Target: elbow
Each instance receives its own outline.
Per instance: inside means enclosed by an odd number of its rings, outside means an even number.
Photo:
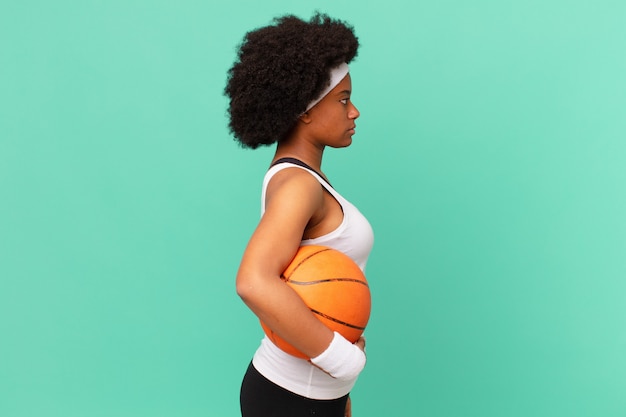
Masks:
[[[240,272],[237,276],[236,281],[236,292],[239,297],[247,304],[254,296],[255,290],[254,278],[249,274],[245,274]]]
[[[268,298],[275,294],[276,288],[275,286],[277,282],[282,282],[277,275],[276,278],[273,273],[261,270],[257,267],[251,267],[244,265],[239,268],[236,277],[236,283],[235,287],[237,295],[242,299],[244,303],[250,307],[265,303]]]
[[[238,278],[236,285],[236,292],[239,297],[245,302],[249,297],[250,292],[250,286],[244,283],[240,282]]]
[[[275,282],[281,282],[280,279],[272,279],[265,275],[254,272],[241,272],[237,274],[236,285],[236,292],[245,304],[252,308],[266,303],[271,294],[276,294]]]

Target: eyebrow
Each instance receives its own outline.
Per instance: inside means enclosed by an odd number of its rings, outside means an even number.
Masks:
[[[338,93],[339,95],[344,94],[351,95],[351,90],[343,90]]]

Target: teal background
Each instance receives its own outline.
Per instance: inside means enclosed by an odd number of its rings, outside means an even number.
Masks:
[[[619,1],[325,1],[296,3],[291,1],[25,1],[0,5],[0,414],[4,417],[237,416],[239,382],[263,332],[234,292],[234,277],[242,251],[258,219],[260,183],[273,149],[241,150],[226,130],[225,74],[246,31],[268,23],[273,16],[289,12],[308,18],[315,8],[353,23],[362,46],[352,69],[355,103],[362,112],[351,148],[326,152],[324,169],[337,188],[369,217],[377,236],[367,272],[373,294],[373,313],[368,330],[368,364],[352,394],[354,416],[519,417],[626,416],[626,54],[626,3]]]

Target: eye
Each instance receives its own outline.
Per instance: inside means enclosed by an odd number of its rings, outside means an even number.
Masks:
[[[342,104],[347,105],[347,104],[349,100],[349,98],[345,98],[340,100],[339,100]]]

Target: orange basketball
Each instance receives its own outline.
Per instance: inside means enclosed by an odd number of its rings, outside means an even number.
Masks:
[[[352,342],[356,342],[363,332],[369,319],[371,307],[371,298],[368,284],[364,275],[359,267],[351,258],[338,251],[325,246],[301,246],[294,258],[280,277],[295,290],[316,317],[330,329],[339,333]],[[307,358],[305,355],[279,337],[261,321],[262,327],[270,340],[285,352],[298,357]]]

